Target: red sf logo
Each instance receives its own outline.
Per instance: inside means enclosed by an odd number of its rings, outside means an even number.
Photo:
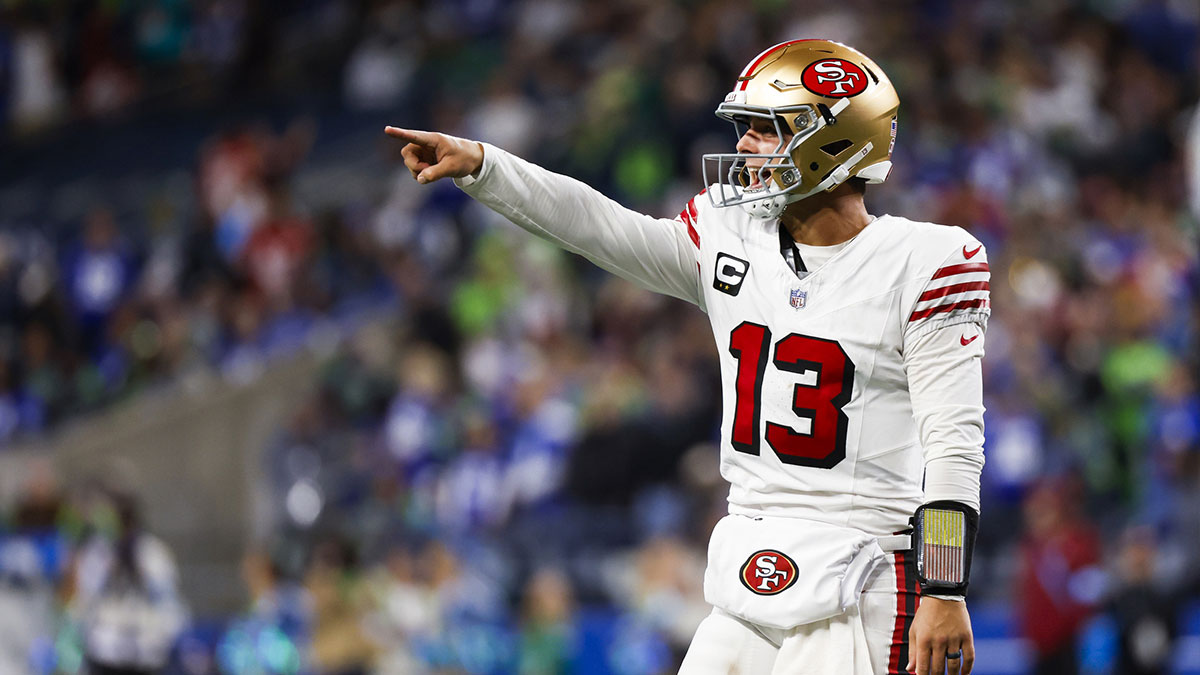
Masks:
[[[793,560],[781,552],[773,550],[763,550],[752,554],[740,570],[740,581],[751,591],[760,595],[773,595],[781,592],[791,586],[796,581],[797,569]]]
[[[809,90],[826,97],[840,98],[854,96],[865,90],[867,83],[867,75],[857,64],[838,58],[830,58],[811,63],[802,73],[802,83]]]

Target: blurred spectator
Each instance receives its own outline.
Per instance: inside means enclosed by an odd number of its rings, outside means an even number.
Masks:
[[[72,613],[81,626],[85,656],[90,671],[96,675],[158,673],[166,666],[176,639],[187,624],[187,612],[178,593],[178,573],[172,554],[163,542],[144,530],[135,497],[114,492],[107,502],[98,505],[94,517],[99,528],[80,549],[73,571]]]
[[[437,488],[437,518],[440,526],[450,531],[458,531],[498,527],[507,521],[512,504],[513,495],[506,480],[505,459],[499,446],[498,431],[485,410],[468,410],[460,422],[463,428],[462,453],[445,468]]]
[[[22,426],[31,429],[44,430],[64,412],[68,396],[61,361],[56,353],[58,347],[49,327],[42,322],[30,322],[21,337],[22,390],[20,394],[20,417]]]
[[[203,0],[193,3],[194,21],[190,36],[191,47],[189,51],[189,59],[206,68],[221,70],[229,67],[236,57],[241,47],[247,10],[244,4],[235,0]]]
[[[571,622],[573,598],[569,579],[559,570],[543,569],[536,572],[527,583],[525,589],[517,672],[521,675],[565,675],[573,671],[573,660],[577,649],[576,640]]]
[[[553,388],[560,386],[551,372],[535,372],[517,385],[514,396],[515,416],[511,433],[511,447],[505,475],[506,491],[511,494],[514,508],[536,509],[548,507],[559,497],[564,485],[570,443],[575,442],[577,417],[574,407],[560,396],[563,392],[554,392]]]
[[[409,476],[414,475],[429,463],[443,458],[450,453],[452,426],[449,417],[450,393],[450,364],[444,353],[435,347],[413,343],[403,356],[397,374],[400,388],[390,404],[381,425],[387,451]]]
[[[419,671],[420,645],[430,643],[440,630],[439,608],[431,590],[419,576],[418,563],[413,551],[408,546],[400,545],[392,548],[383,563],[369,574],[367,596],[374,605],[366,619],[366,630],[379,651],[375,665],[376,671],[382,675],[400,675]]]
[[[261,223],[248,238],[241,254],[241,263],[255,287],[265,298],[269,305],[279,311],[292,309],[301,266],[307,259],[313,247],[312,223],[294,213],[290,204],[290,196],[283,185],[275,185],[270,191],[268,198],[269,207]]]
[[[415,556],[392,560],[392,575],[397,575],[386,613],[373,619],[380,629],[399,632],[405,639],[397,649],[391,644],[382,645],[384,653],[381,668],[416,663],[416,667],[398,672],[504,672],[513,661],[507,628],[503,624],[506,618],[505,591],[498,579],[488,577],[486,571],[491,556],[485,549],[474,550],[468,562],[443,541],[432,541],[422,546]],[[413,604],[398,605],[399,600]]]
[[[41,672],[54,660],[52,638],[57,631],[57,590],[67,564],[68,541],[57,526],[63,501],[49,466],[40,466],[26,486],[23,497],[15,506],[10,528],[0,528],[0,672],[13,675],[34,675]]]
[[[82,342],[86,354],[94,356],[99,353],[107,336],[108,320],[135,283],[137,270],[133,253],[120,238],[120,232],[113,213],[104,207],[95,207],[88,215],[80,242],[67,252],[62,267],[72,306],[76,314]]]
[[[1077,638],[1082,626],[1095,610],[1103,591],[1103,579],[1098,565],[1100,561],[1099,538],[1091,526],[1079,516],[1076,495],[1067,481],[1045,481],[1031,492],[1024,504],[1026,526],[1018,575],[1020,606],[1018,614],[1020,628],[1034,646],[1036,675],[1068,675],[1078,672]]]
[[[681,661],[701,621],[711,613],[711,607],[703,599],[702,587],[705,563],[703,550],[678,538],[665,536],[652,538],[626,556],[615,557],[608,563],[607,574],[612,594],[643,626],[652,628],[665,638],[676,659]]]
[[[1158,563],[1156,545],[1153,533],[1145,529],[1132,529],[1125,533],[1117,559],[1117,587],[1110,602],[1119,633],[1119,644],[1115,671],[1124,675],[1164,675],[1168,673],[1177,631],[1176,618],[1180,609],[1179,597],[1169,591],[1169,578]]]
[[[234,619],[217,647],[218,659],[224,673],[253,673],[257,675],[292,675],[308,671],[310,667],[309,647],[313,626],[313,600],[303,586],[289,579],[288,574],[279,561],[262,552],[250,552],[243,558],[241,572],[252,603],[248,613]]]
[[[355,553],[345,541],[330,539],[319,543],[315,548],[311,564],[305,578],[305,587],[313,600],[314,620],[311,647],[311,664],[317,672],[331,675],[365,675],[374,659],[374,645],[368,638],[365,628],[367,600]]]
[[[370,110],[386,110],[394,107],[409,90],[411,79],[418,65],[415,52],[421,48],[420,36],[405,29],[419,20],[415,15],[415,8],[408,3],[392,1],[377,3],[367,21],[369,27],[347,61],[344,76],[345,101],[350,108]]]
[[[207,216],[216,222],[215,240],[226,261],[232,263],[240,257],[245,244],[260,221],[267,214],[268,204],[261,183],[266,163],[259,140],[248,130],[240,129],[222,135],[203,150],[199,171],[199,198]]]
[[[43,25],[29,17],[17,14],[18,20],[12,32],[10,69],[11,74],[8,79],[10,95],[6,97],[13,125],[19,130],[33,130],[56,122],[65,110],[66,96],[51,33]]]

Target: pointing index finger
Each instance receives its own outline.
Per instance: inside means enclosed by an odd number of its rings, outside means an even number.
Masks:
[[[385,134],[397,138],[426,147],[432,147],[435,143],[435,135],[429,132],[404,129],[391,126],[385,126]]]

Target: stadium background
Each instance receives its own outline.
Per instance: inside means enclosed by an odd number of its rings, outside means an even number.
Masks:
[[[672,668],[706,609],[699,591],[706,535],[723,509],[724,487],[716,473],[717,372],[707,321],[693,308],[637,290],[500,222],[445,183],[423,189],[411,180],[381,128],[387,123],[484,139],[587,182],[636,209],[671,217],[701,187],[698,155],[734,143],[712,110],[749,57],[781,39],[820,35],[861,47],[886,69],[902,95],[895,172],[868,193],[871,210],[964,226],[987,244],[994,271],[986,364],[987,438],[983,521],[970,600],[982,673],[1200,673],[1200,421],[1196,226],[1200,203],[1198,83],[1200,8],[1187,0],[809,2],[494,0],[247,0],[5,1],[0,9],[0,672],[79,672],[82,662],[136,660],[177,673],[673,673]]]

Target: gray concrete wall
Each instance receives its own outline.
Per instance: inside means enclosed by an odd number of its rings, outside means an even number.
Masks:
[[[263,478],[262,455],[270,439],[314,385],[319,358],[307,353],[275,364],[252,384],[236,385],[211,375],[187,377],[160,391],[147,392],[104,413],[76,422],[44,439],[0,452],[0,503],[9,504],[39,463],[51,462],[67,488],[97,476],[134,489],[143,502],[148,529],[164,539],[172,548],[179,563],[184,594],[196,615],[236,612],[246,602],[237,567],[247,545],[264,535],[268,523],[259,485]]]

